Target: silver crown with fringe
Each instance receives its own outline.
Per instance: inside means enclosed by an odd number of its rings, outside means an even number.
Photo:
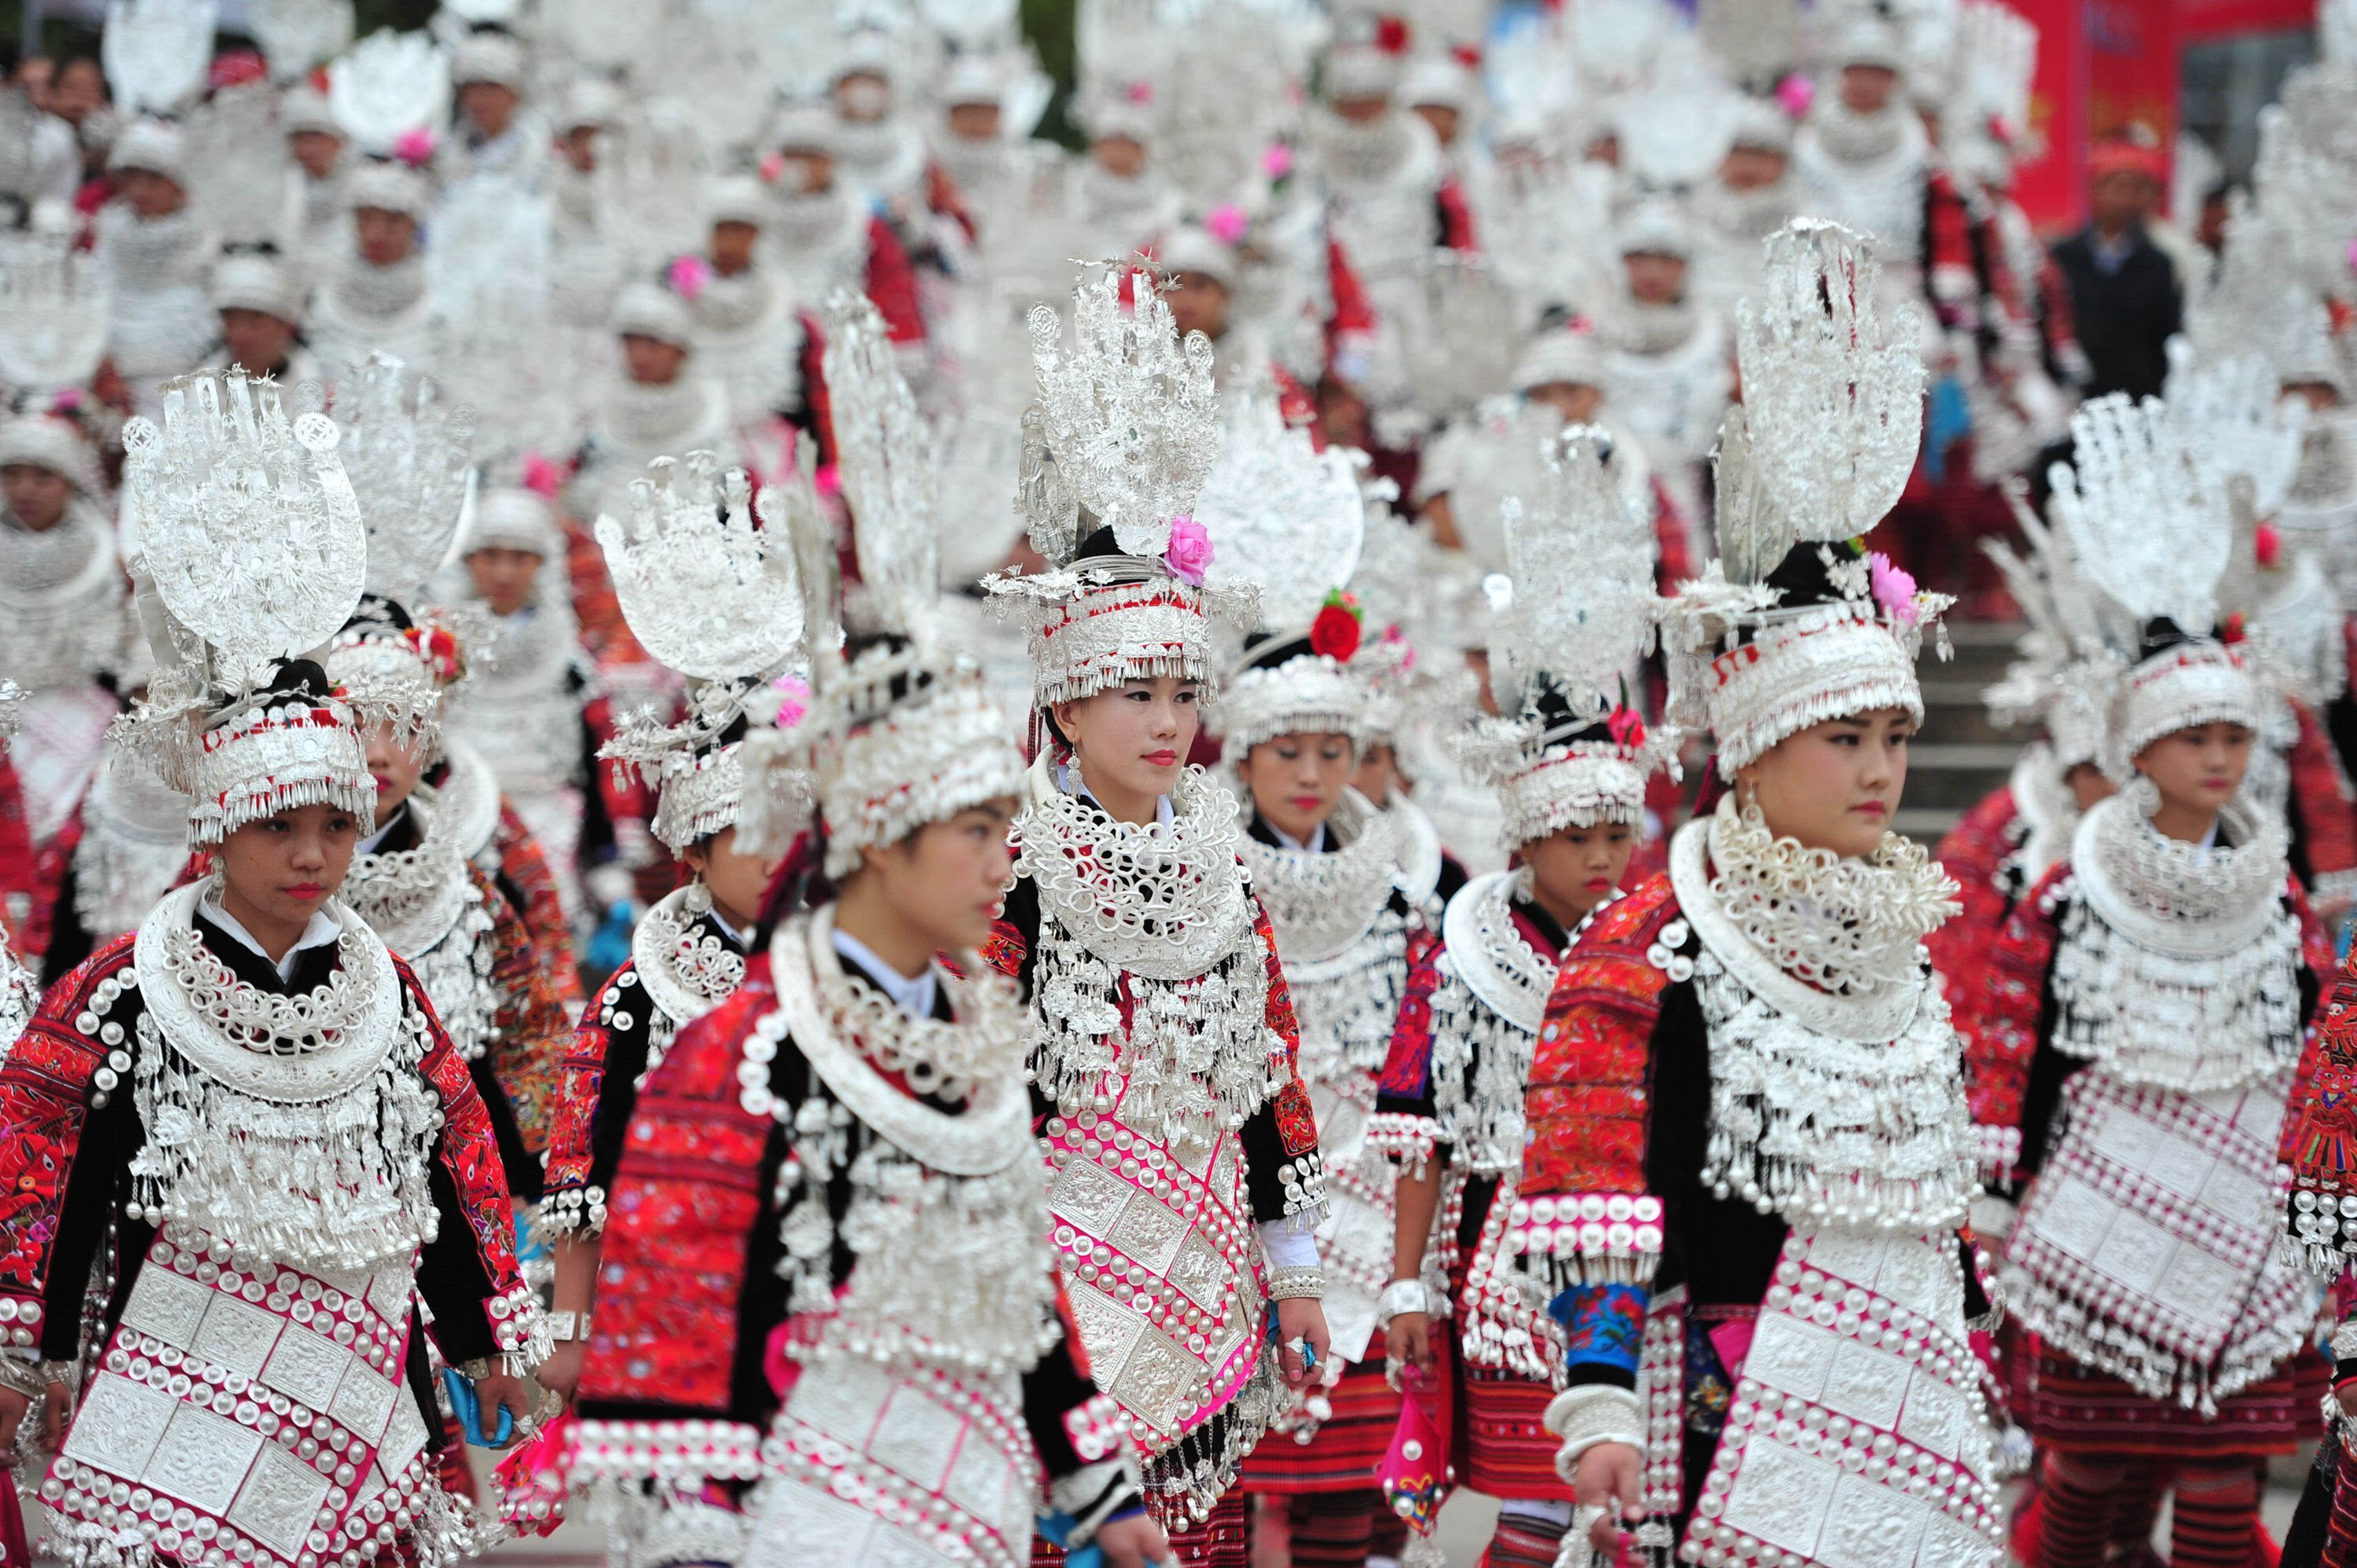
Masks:
[[[1239,627],[1252,623],[1257,594],[1247,585],[1208,586],[1205,575],[1213,551],[1191,511],[1218,458],[1219,435],[1211,344],[1200,332],[1182,339],[1159,289],[1140,277],[1134,310],[1122,305],[1122,269],[1106,264],[1075,286],[1072,348],[1063,347],[1059,315],[1043,304],[1028,317],[1039,394],[1023,418],[1024,443],[1017,499],[1033,546],[1050,564],[1046,573],[996,573],[984,584],[1001,609],[1025,628],[1035,669],[1035,703],[1040,708],[1089,696],[1128,681],[1170,675],[1208,682],[1214,672],[1209,623],[1212,615]],[[1099,527],[1110,530],[1117,553],[1082,556],[1082,546]]]
[[[338,456],[338,427],[316,407],[290,416],[278,386],[236,369],[206,371],[164,383],[161,425],[141,416],[125,424],[126,495],[141,521],[143,553],[134,564],[140,615],[156,662],[146,696],[115,724],[115,736],[139,752],[170,786],[191,797],[192,841],[214,844],[242,825],[304,804],[330,803],[372,819],[376,793],[350,709],[335,697],[290,696],[269,690],[283,663],[317,651],[348,618],[363,591],[367,542],[360,508]]]
[[[1020,795],[1025,765],[1007,718],[987,693],[977,664],[942,640],[932,613],[939,590],[934,460],[931,436],[902,375],[882,317],[867,299],[839,289],[827,304],[825,363],[845,496],[853,512],[853,544],[862,581],[845,607],[860,645],[846,649],[836,618],[836,548],[805,482],[786,487],[788,521],[799,557],[812,662],[810,702],[797,722],[758,734],[748,742],[747,769],[805,769],[826,835],[825,872],[839,878],[858,868],[863,849],[889,847],[918,829],[993,799]],[[773,852],[791,835],[767,817],[748,833]]]
[[[1924,372],[1918,350],[1920,313],[1903,306],[1886,330],[1875,305],[1881,269],[1871,241],[1828,220],[1796,219],[1767,241],[1761,297],[1738,306],[1738,352],[1744,399],[1723,421],[1717,450],[1718,558],[1698,580],[1682,585],[1663,619],[1671,674],[1671,722],[1709,727],[1717,740],[1718,770],[1726,779],[1790,736],[1831,719],[1884,708],[1902,708],[1920,723],[1924,710],[1915,664],[1922,636],[1953,599],[1916,590],[1913,579],[1858,542],[1900,499],[1921,444]],[[1792,604],[1767,579],[1797,551],[1810,549],[1832,586],[1832,596]]]
[[[750,480],[742,468],[725,469],[710,452],[694,451],[683,458],[657,457],[630,486],[628,521],[600,515],[595,526],[626,621],[651,657],[690,680],[686,714],[672,725],[644,707],[627,714],[599,756],[634,768],[659,796],[650,832],[673,854],[738,822],[746,786],[739,742],[721,739],[738,722],[771,702],[760,694],[796,663],[805,627],[794,551],[777,528],[756,528]]]

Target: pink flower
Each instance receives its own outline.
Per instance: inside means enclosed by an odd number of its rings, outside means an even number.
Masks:
[[[1223,204],[1211,209],[1204,218],[1204,229],[1223,244],[1232,246],[1241,242],[1248,230],[1248,219],[1241,208],[1233,204]]]
[[[713,276],[713,269],[704,258],[698,255],[686,254],[677,257],[670,265],[666,274],[671,288],[683,298],[692,303],[696,300]]]
[[[1124,90],[1124,97],[1130,104],[1142,106],[1151,104],[1154,100],[1154,90],[1152,82],[1141,80],[1127,82]]]
[[[1646,743],[1647,731],[1641,714],[1626,704],[1615,706],[1607,716],[1606,726],[1616,744],[1630,748],[1641,747]]]
[[[526,454],[522,463],[522,482],[523,487],[553,500],[562,487],[564,475],[558,465],[536,452]]]
[[[54,414],[68,415],[78,413],[84,405],[84,394],[80,387],[67,387],[57,392],[50,402],[49,412]]]
[[[813,489],[822,497],[832,498],[841,493],[841,477],[838,466],[832,464],[819,466],[813,475]]]
[[[1182,514],[1172,521],[1164,563],[1172,576],[1194,585],[1201,585],[1214,554],[1213,545],[1207,530],[1193,520],[1190,514]]]
[[[774,184],[783,171],[785,160],[782,153],[774,151],[763,156],[759,165],[759,173],[763,182]]]
[[[438,145],[436,136],[430,127],[418,126],[402,134],[393,143],[393,151],[395,159],[414,169],[420,168],[433,158]]]
[[[799,676],[790,671],[780,676],[771,684],[771,690],[780,696],[780,704],[773,722],[774,727],[781,731],[791,729],[807,713],[810,694],[809,685]]]
[[[2255,538],[2255,553],[2256,563],[2262,568],[2273,569],[2280,559],[2281,543],[2279,532],[2273,524],[2260,524],[2256,529]]]
[[[1265,148],[1261,157],[1261,167],[1264,174],[1272,180],[1281,180],[1292,172],[1295,165],[1295,154],[1289,145],[1282,142],[1274,142]]]
[[[1867,554],[1871,596],[1891,620],[1910,626],[1918,622],[1921,612],[1914,600],[1919,586],[1912,575],[1891,563],[1888,556],[1878,551]]]
[[[1807,115],[1813,101],[1815,87],[1811,79],[1796,71],[1788,74],[1779,81],[1775,90],[1776,101],[1789,116],[1796,120]]]

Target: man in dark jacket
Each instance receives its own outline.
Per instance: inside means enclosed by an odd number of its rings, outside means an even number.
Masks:
[[[2054,246],[2052,255],[2069,287],[2078,338],[2092,368],[2092,382],[2082,390],[2088,397],[2120,391],[2137,398],[2159,394],[2167,367],[2164,344],[2181,326],[2182,289],[2173,262],[2149,240],[2145,225],[2163,188],[2158,153],[2122,138],[2098,143],[2092,156],[2091,221],[2085,229]]]

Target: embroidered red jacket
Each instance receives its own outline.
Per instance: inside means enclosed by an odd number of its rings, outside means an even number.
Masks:
[[[66,1360],[78,1355],[91,1251],[112,1230],[121,1250],[113,1311],[126,1300],[152,1230],[124,1216],[129,1160],[145,1143],[127,1070],[109,1069],[109,1050],[138,1050],[138,989],[123,983],[133,960],[135,933],[114,940],[51,989],[35,1018],[0,1065],[0,1297],[22,1307],[42,1304],[42,1359]],[[418,1069],[439,1099],[445,1121],[433,1150],[443,1225],[420,1260],[416,1287],[431,1314],[431,1331],[447,1361],[484,1358],[502,1348],[494,1324],[506,1319],[525,1291],[512,1248],[514,1212],[488,1111],[407,964],[393,961],[407,1009],[425,1014],[429,1045]],[[109,1023],[122,1026],[122,1044],[111,1046],[98,1032]],[[113,1094],[97,1093],[101,1069],[117,1082]],[[70,1262],[52,1267],[62,1248]]]

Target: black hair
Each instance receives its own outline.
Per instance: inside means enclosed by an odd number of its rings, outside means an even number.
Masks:
[[[2139,628],[2138,660],[2147,659],[2178,646],[2199,640],[2199,635],[2180,628],[2173,618],[2163,616],[2145,622]]]
[[[399,602],[386,596],[364,592],[341,629],[385,630],[405,632],[415,628],[415,621]]]
[[[871,631],[850,635],[845,639],[844,655],[846,663],[853,663],[869,652],[881,650],[888,656],[904,652],[912,646],[910,639],[899,633],[888,631]],[[896,703],[931,687],[934,680],[929,671],[918,670],[896,674],[886,687],[890,700]]]
[[[1537,693],[1534,701],[1527,704],[1550,745],[1581,742],[1611,743],[1614,738],[1604,717],[1584,721],[1575,713],[1566,689],[1554,676],[1541,672],[1531,682]]]
[[[1261,629],[1248,636],[1243,642],[1243,667],[1249,669],[1274,669],[1299,658],[1315,657],[1317,652],[1309,637],[1305,635],[1280,639],[1275,633]]]
[[[274,672],[269,684],[256,694],[267,700],[298,697],[324,703],[333,695],[333,685],[325,671],[318,663],[306,658],[283,660]]]

